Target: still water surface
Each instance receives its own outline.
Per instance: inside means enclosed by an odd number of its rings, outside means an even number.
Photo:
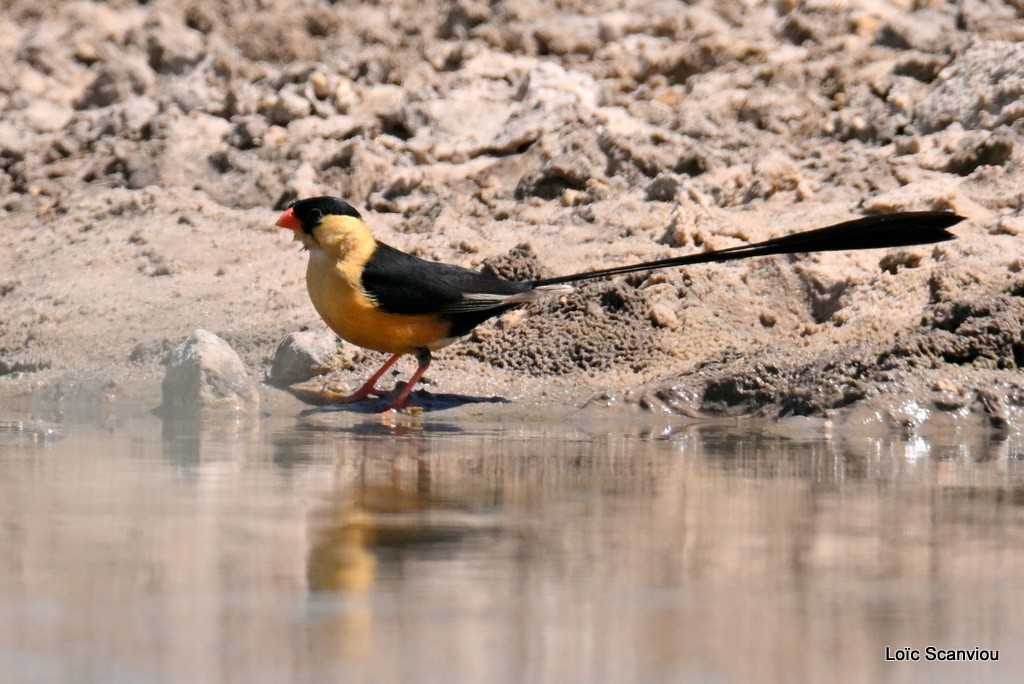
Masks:
[[[391,420],[337,411],[255,420],[164,421],[147,414],[48,424],[0,422],[0,671],[4,682],[344,682],[1014,681],[1024,662],[1024,439],[1014,434],[949,432],[935,436],[766,430],[742,425],[638,426],[597,414],[564,415],[554,422],[426,416]],[[927,646],[999,651],[996,663],[924,663]],[[920,649],[922,662],[887,662],[887,650]]]

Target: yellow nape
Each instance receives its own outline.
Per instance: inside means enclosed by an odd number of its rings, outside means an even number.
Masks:
[[[376,242],[365,223],[361,219],[349,216],[330,215],[324,216],[312,232],[306,243],[312,254],[318,247],[328,257],[335,261],[337,266],[350,281],[357,284],[361,275],[362,269],[373,253],[376,247]]]

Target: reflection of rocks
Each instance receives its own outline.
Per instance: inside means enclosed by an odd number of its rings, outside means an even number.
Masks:
[[[137,654],[138,667],[170,681],[262,681],[270,671],[305,681],[353,681],[432,680],[501,681],[534,654],[570,678],[596,653],[603,672],[636,673],[639,680],[660,681],[669,673],[713,671],[732,681],[758,680],[768,657],[824,680],[842,660],[858,681],[876,673],[885,632],[910,630],[923,641],[936,616],[967,626],[991,617],[1012,625],[1023,548],[1020,434],[989,443],[958,432],[931,439],[884,437],[888,428],[816,439],[814,420],[790,421],[783,439],[730,421],[728,430],[662,421],[678,431],[640,437],[633,419],[610,425],[607,414],[588,426],[569,410],[536,423],[475,424],[458,433],[365,431],[366,418],[334,414],[334,425],[282,425],[239,439],[238,462],[221,460],[231,437],[209,421],[200,430],[203,478],[186,479],[192,471],[153,460],[153,419],[132,420],[117,431],[70,424],[53,454],[3,454],[3,541],[7,565],[31,581],[7,583],[8,634],[18,651],[63,654],[69,634],[93,651]],[[845,630],[823,653],[802,648],[835,624]],[[303,453],[307,461],[279,462],[270,449]],[[165,444],[185,438],[165,432]]]
[[[159,413],[162,421],[161,436],[161,452],[166,461],[197,477],[216,475],[224,471],[237,470],[251,452],[251,444],[260,425],[256,415],[249,412],[215,412]]]
[[[0,447],[35,448],[49,448],[57,441],[62,438],[62,430],[60,426],[55,424],[48,424],[40,421],[0,420]]]

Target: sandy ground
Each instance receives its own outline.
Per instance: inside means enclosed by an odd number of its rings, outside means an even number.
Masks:
[[[1015,416],[1024,398],[1024,247],[1024,5],[1019,0],[944,2],[817,1],[419,2],[39,2],[6,0],[0,23],[0,220],[0,400],[116,396],[157,404],[165,354],[198,326],[219,334],[240,353],[252,376],[263,379],[279,342],[295,329],[322,327],[304,292],[305,255],[272,222],[291,199],[318,194],[340,195],[362,210],[380,239],[424,257],[516,274],[556,274],[750,242],[871,212],[947,208],[968,216],[955,243],[885,252],[772,258],[592,283],[571,296],[507,316],[440,354],[428,378],[444,391],[543,403],[614,403],[655,411],[819,415],[879,401],[950,413],[979,409],[998,427]],[[351,382],[381,360],[373,353],[353,353],[338,382]]]

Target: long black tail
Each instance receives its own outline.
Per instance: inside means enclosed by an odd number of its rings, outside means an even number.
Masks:
[[[532,281],[534,287],[553,285],[640,271],[695,264],[721,262],[760,256],[796,253],[872,249],[928,244],[956,239],[947,229],[965,219],[952,212],[924,211],[870,216],[852,220],[826,227],[788,235],[753,244],[636,264]]]

